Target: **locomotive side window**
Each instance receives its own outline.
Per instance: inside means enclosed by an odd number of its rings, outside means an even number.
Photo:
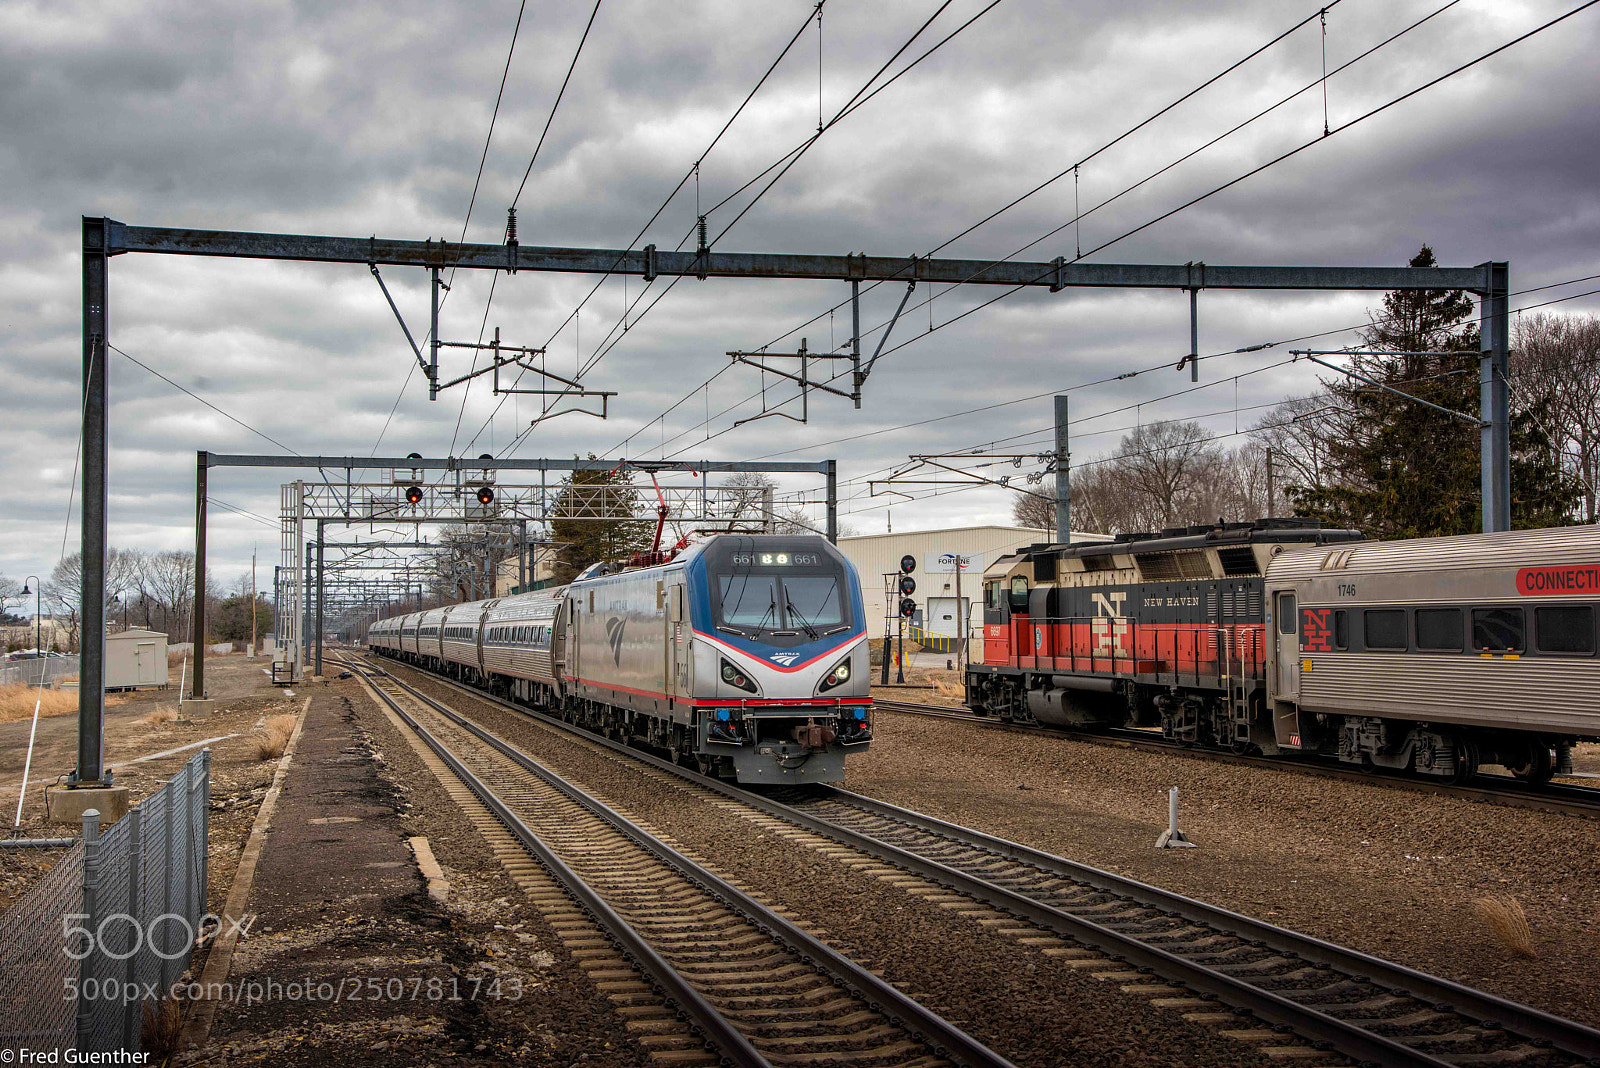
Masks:
[[[987,606],[991,611],[1000,611],[1002,606],[1001,603],[1001,588],[999,584],[995,582],[985,583],[985,590]]]
[[[1010,595],[1011,605],[1014,610],[1026,611],[1028,600],[1028,581],[1026,577],[1021,575],[1012,577],[1010,584]]]
[[[1386,610],[1365,610],[1363,615],[1364,641],[1365,647],[1370,650],[1405,650],[1407,646],[1406,612],[1402,610]]]
[[[1463,647],[1463,614],[1459,608],[1418,608],[1416,612],[1416,643],[1419,650],[1460,652]]]
[[[1540,652],[1578,654],[1593,654],[1596,648],[1594,610],[1592,606],[1562,606],[1558,607],[1540,607],[1535,609],[1537,645]]]
[[[1349,647],[1349,633],[1348,610],[1339,609],[1334,611],[1334,648],[1339,651],[1346,651]]]
[[[1292,593],[1279,593],[1277,599],[1278,623],[1279,634],[1290,635],[1297,633],[1296,596]]]
[[[1497,607],[1473,609],[1472,641],[1474,651],[1491,652],[1521,652],[1525,647],[1525,637],[1523,611],[1517,607]]]

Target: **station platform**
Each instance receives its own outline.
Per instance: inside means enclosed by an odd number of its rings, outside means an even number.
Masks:
[[[432,859],[432,847],[406,815],[411,799],[429,798],[430,784],[401,783],[362,722],[367,700],[355,682],[318,687],[308,706],[263,837],[245,848],[240,870],[248,868],[252,848],[260,849],[242,914],[223,921],[242,927],[220,988],[208,988],[196,1004],[184,1006],[186,1048],[174,1064],[260,1063],[320,1065],[359,1057],[372,1066],[431,1063],[503,1065],[509,1057],[539,1063],[572,1063],[536,1036],[556,1033],[565,1023],[549,1017],[582,990],[547,996],[576,979],[567,963],[556,959],[560,942],[520,923],[522,910],[491,873],[460,873],[468,891],[458,900]],[[216,978],[217,965],[208,960],[205,979]]]

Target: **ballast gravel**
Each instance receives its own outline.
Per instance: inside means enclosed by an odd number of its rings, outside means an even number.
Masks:
[[[1233,765],[1061,737],[1026,734],[977,724],[879,712],[872,749],[849,764],[849,788],[1384,958],[1587,1024],[1600,1027],[1600,858],[1596,821],[1281,770]],[[1539,958],[1520,958],[1493,936],[1471,910],[1473,898],[1514,895],[1526,912]],[[1198,849],[1154,850],[1167,821],[1167,790],[1179,787],[1181,828]]]
[[[407,673],[407,680],[477,721],[643,822],[774,907],[787,910],[808,929],[1021,1066],[1262,1066],[1272,1063],[1253,1048],[1186,1020],[1176,1011],[1153,1008],[1149,1001],[984,927],[709,804],[699,796],[661,784],[517,716]]]

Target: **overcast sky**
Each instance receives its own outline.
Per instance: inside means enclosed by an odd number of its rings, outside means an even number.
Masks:
[[[80,216],[105,214],[126,224],[460,240],[518,10],[518,3],[32,3],[0,4],[0,391],[0,575],[48,574],[61,553],[79,422],[81,358]],[[1339,126],[1578,5],[1579,0],[1463,0],[1326,82],[1328,140],[1088,258],[1100,262],[1402,265],[1427,241],[1448,266],[1509,260],[1513,291],[1600,273],[1596,84],[1600,7],[1593,8],[1347,131]],[[941,326],[999,291],[919,287],[892,337],[869,382],[860,412],[840,398],[813,395],[807,426],[774,417],[722,432],[761,410],[759,398],[718,414],[761,388],[755,368],[727,370],[664,419],[661,412],[728,364],[727,349],[845,346],[850,330],[844,283],[684,280],[633,325],[666,284],[658,280],[585,384],[615,392],[608,421],[566,414],[527,433],[513,455],[707,458],[839,459],[846,522],[863,534],[884,530],[888,503],[897,530],[1009,521],[1012,493],[968,490],[916,503],[868,495],[862,479],[919,452],[951,452],[1049,425],[1049,396],[905,430],[885,428],[1077,385],[1180,357],[1188,350],[1187,299],[1181,292],[1028,291]],[[1001,1],[901,79],[835,126],[717,242],[720,251],[925,254],[1316,12],[1317,4]],[[111,543],[149,549],[193,547],[194,451],[436,456],[502,452],[537,412],[532,397],[498,403],[483,380],[430,402],[400,330],[366,268],[129,255],[112,261],[111,343],[267,436],[252,434],[115,353],[110,357]],[[764,3],[604,1],[518,205],[522,244],[619,248],[630,242],[808,16],[812,0]],[[1324,41],[1315,18],[1269,50],[1057,183],[940,251],[943,256],[1001,259],[1322,75]],[[441,316],[442,339],[470,341],[498,326],[506,343],[548,347],[548,368],[567,375],[609,343],[641,280],[608,279],[572,323],[592,276],[458,274]],[[1074,460],[1109,452],[1132,422],[1201,415],[1215,434],[1250,425],[1261,406],[1316,386],[1306,364],[1261,370],[1286,358],[1283,347],[1203,363],[1205,390],[1157,402],[1189,382],[1172,369],[1072,392]],[[465,237],[495,243],[592,7],[585,2],[527,5]],[[642,241],[675,248],[709,209],[817,130],[818,34],[815,21]],[[1321,86],[1020,255],[1036,261],[1090,250],[1322,133],[1325,103]],[[940,7],[934,0],[828,0],[821,26],[821,111],[830,118]],[[1200,352],[1212,353],[1360,324],[1381,295],[1204,293],[1200,297]],[[1327,13],[1326,66],[1336,68],[1442,5],[1446,0],[1341,0]],[[278,549],[274,524],[212,508],[211,570],[231,585],[258,545],[269,573]],[[273,520],[282,471],[218,471],[214,498]],[[425,272],[390,268],[384,277],[418,339],[428,330]],[[989,0],[953,0],[890,70],[896,70],[985,9]],[[863,331],[887,320],[905,287],[885,284],[862,298]],[[750,200],[747,192],[709,215],[714,238]],[[1514,308],[1593,288],[1591,282],[1512,299]],[[444,377],[465,373],[472,356],[446,350]],[[769,380],[769,406],[794,392]],[[1148,399],[1136,414],[1092,415]],[[1594,312],[1590,297],[1551,310]]]

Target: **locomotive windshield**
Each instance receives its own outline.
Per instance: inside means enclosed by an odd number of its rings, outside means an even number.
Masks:
[[[770,544],[767,539],[738,539],[745,543],[737,546],[718,546],[707,555],[714,593],[714,624],[722,630],[752,637],[790,637],[804,641],[844,631],[851,625],[850,590],[843,561],[823,548],[826,543],[807,545],[800,538],[789,544]]]

